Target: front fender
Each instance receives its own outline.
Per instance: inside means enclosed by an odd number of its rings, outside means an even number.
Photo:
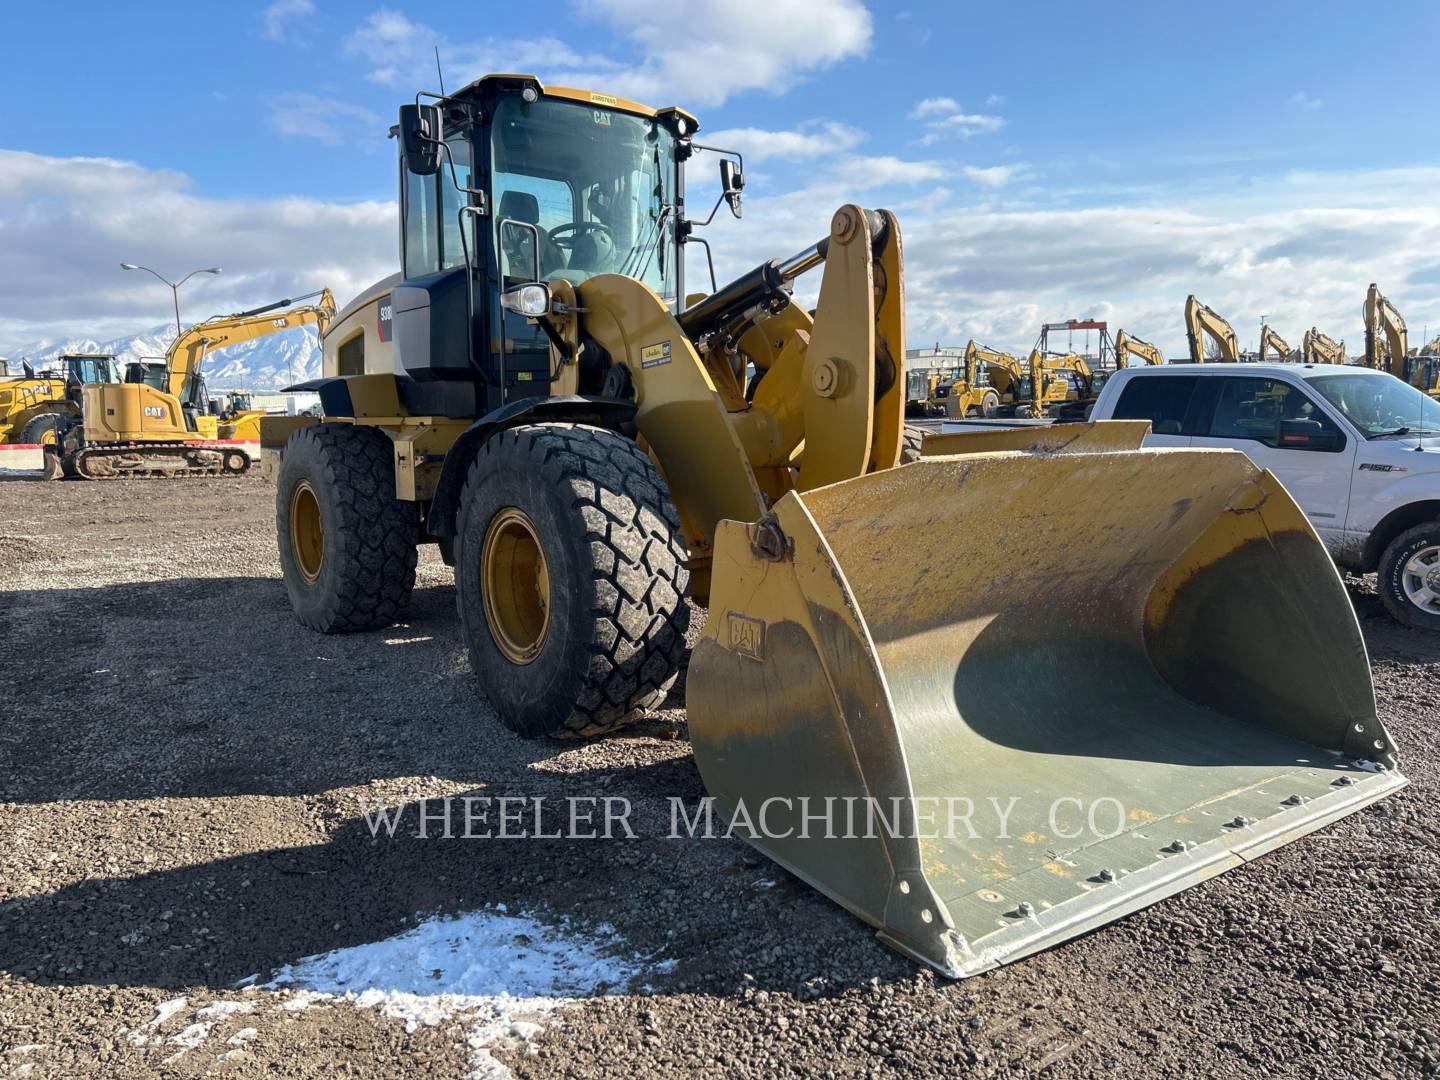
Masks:
[[[634,421],[637,407],[634,401],[579,395],[524,398],[506,405],[477,420],[461,434],[447,453],[427,519],[427,530],[430,535],[443,540],[452,540],[456,532],[455,522],[462,490],[471,465],[484,442],[496,431],[531,422],[568,422],[588,424],[617,431]]]

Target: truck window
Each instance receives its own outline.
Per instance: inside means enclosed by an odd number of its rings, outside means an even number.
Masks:
[[[1196,376],[1150,376],[1140,375],[1131,379],[1123,390],[1114,410],[1113,419],[1150,420],[1153,433],[1161,435],[1181,435],[1184,431],[1184,422],[1196,385],[1201,380]]]
[[[1253,440],[1270,447],[1280,447],[1280,425],[1282,421],[1297,421],[1315,425],[1316,431],[1327,430],[1339,434],[1338,430],[1304,391],[1284,381],[1257,377],[1231,377],[1224,379],[1207,433],[1210,437]]]

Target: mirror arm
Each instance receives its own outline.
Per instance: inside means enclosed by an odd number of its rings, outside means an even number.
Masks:
[[[686,242],[692,241],[701,244],[705,249],[711,285],[712,296],[718,289],[711,247],[706,239],[692,235],[687,235]]]

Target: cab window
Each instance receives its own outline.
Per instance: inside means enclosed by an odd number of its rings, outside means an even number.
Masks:
[[[1304,391],[1284,381],[1257,377],[1232,377],[1223,379],[1206,435],[1213,438],[1252,440],[1269,447],[1285,448],[1287,440],[1281,438],[1281,422],[1304,425],[1317,433],[1332,432],[1338,437],[1339,430]]]
[[[1198,376],[1142,376],[1131,379],[1123,390],[1114,411],[1114,419],[1148,420],[1155,435],[1180,435],[1185,433],[1185,421],[1196,386],[1200,380]]]
[[[420,176],[406,171],[402,172],[405,204],[404,227],[404,270],[406,278],[412,279],[434,274],[440,270],[438,220],[436,200],[437,185],[435,176]]]

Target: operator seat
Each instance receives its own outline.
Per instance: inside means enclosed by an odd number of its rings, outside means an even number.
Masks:
[[[566,266],[565,254],[539,226],[539,208],[537,196],[530,192],[507,190],[501,196],[499,206],[499,221],[509,219],[537,227],[540,239],[540,275],[543,280],[549,274]],[[535,267],[535,235],[531,230],[512,226],[500,227],[503,277],[519,281],[531,281]]]

